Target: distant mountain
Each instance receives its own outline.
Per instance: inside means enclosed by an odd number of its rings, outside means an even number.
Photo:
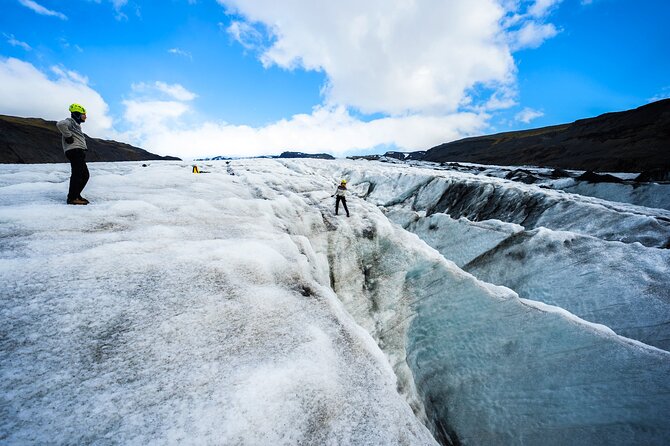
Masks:
[[[336,158],[331,155],[326,153],[310,154],[311,153],[295,152],[286,151],[278,155],[265,155],[253,157],[253,158],[264,159],[291,158],[309,158],[322,159],[333,160]],[[216,157],[195,159],[195,161],[202,161],[225,160],[231,160],[236,158],[230,158],[223,156],[214,156]]]
[[[227,160],[231,160],[234,158],[231,158],[223,156],[214,156],[216,157],[206,158],[197,158],[193,160],[196,161],[214,161]]]
[[[438,162],[467,162],[500,165],[529,165],[568,169],[607,172],[638,172],[656,169],[670,170],[670,99],[665,99],[628,111],[609,113],[592,118],[578,120],[572,123],[535,129],[468,138],[439,145],[424,152],[415,152],[408,155],[408,159]]]
[[[313,154],[298,152],[292,152],[286,151],[282,153],[276,158],[306,158],[325,159],[332,160],[336,159],[332,155],[324,153]]]
[[[0,115],[0,163],[17,163],[22,164],[45,163],[61,163],[68,162],[62,149],[60,133],[56,127],[56,121],[48,121],[37,118],[25,118]],[[143,149],[119,142],[87,137],[86,138],[88,150],[87,161],[132,161],[155,160],[180,160],[179,158],[168,156],[160,156],[149,152]]]

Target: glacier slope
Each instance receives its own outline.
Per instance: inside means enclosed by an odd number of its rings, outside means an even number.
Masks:
[[[369,161],[367,166],[351,164],[341,169],[341,174],[349,176],[362,187],[360,194],[368,200],[386,208],[398,206],[431,215],[437,213],[447,214],[454,218],[465,217],[474,222],[494,219],[522,225],[527,229],[533,229],[541,226],[554,230],[568,231],[612,241],[630,243],[637,242],[650,247],[670,247],[670,211],[607,201],[497,178],[482,177],[466,173],[434,170],[402,165],[386,165]]]
[[[68,166],[0,166],[0,280],[1,286],[0,315],[0,442],[7,444],[357,444],[436,444],[396,390],[394,373],[370,336],[352,321],[328,286],[328,266],[303,234],[324,231],[321,216],[294,197],[262,197],[263,185],[224,174],[192,175],[189,166],[173,163],[155,163],[144,169],[137,163],[91,164],[92,177],[87,193],[93,204],[84,208],[63,205],[68,176]],[[273,174],[257,181],[272,181]]]
[[[670,410],[669,353],[627,339],[560,309],[520,299],[514,291],[482,282],[413,235],[387,219],[395,214],[403,224],[441,218],[425,226],[453,222],[451,238],[465,232],[476,243],[462,252],[460,262],[468,263],[510,238],[527,233],[522,225],[500,221],[474,222],[407,206],[408,202],[432,204],[441,197],[439,182],[456,184],[461,178],[430,180],[432,172],[371,163],[304,161],[243,160],[207,165],[210,174],[192,175],[189,166],[173,163],[93,164],[90,191],[93,206],[73,209],[61,203],[67,177],[67,166],[0,167],[0,189],[2,308],[3,331],[0,340],[3,368],[0,438],[16,442],[53,438],[57,443],[118,441],[137,445],[149,442],[320,444],[432,444],[433,440],[409,407],[443,444],[663,444],[670,434],[664,415]],[[641,222],[630,215],[618,218],[613,208],[589,201],[565,206],[608,209],[605,220],[618,222],[619,228],[647,228],[642,241],[653,245],[664,238],[664,226],[653,215]],[[344,174],[352,180],[353,190],[370,201],[350,199],[351,218],[332,216],[334,186]],[[573,236],[597,239],[597,226]]]
[[[349,175],[359,183],[359,195],[381,207],[389,218],[416,234],[446,257],[482,280],[514,289],[521,297],[559,306],[586,320],[608,326],[620,334],[666,350],[670,349],[670,250],[657,248],[667,245],[670,238],[670,212],[585,197],[495,178],[483,178],[461,173],[379,163],[345,165],[340,174]]]
[[[586,171],[565,170],[532,166],[495,166],[470,163],[438,163],[419,161],[406,161],[400,162],[391,158],[382,158],[387,162],[398,164],[403,164],[435,170],[463,172],[484,177],[492,177],[509,179],[526,184],[532,184],[545,188],[560,190],[570,193],[597,198],[613,202],[627,203],[638,206],[670,210],[670,184],[666,181],[653,182],[635,181],[639,174],[633,173],[616,173],[608,174],[624,181],[620,183],[596,182],[578,178]]]
[[[573,185],[567,185],[561,189],[567,192],[582,195],[600,198],[605,200],[635,204],[640,206],[670,210],[670,184],[666,183],[652,183],[632,185],[628,184],[604,183],[592,183],[580,182]]]
[[[662,445],[670,432],[664,421],[670,394],[670,353],[619,336],[607,328],[583,320],[563,310],[522,300],[512,291],[484,284],[426,248],[420,241],[395,227],[378,211],[362,200],[350,205],[353,214],[365,216],[364,226],[336,224],[328,234],[332,286],[349,311],[373,336],[389,357],[400,380],[400,389],[405,392],[420,416],[424,414],[436,437],[446,444],[627,444],[634,442]],[[417,191],[424,183],[394,169],[379,168],[394,179],[382,184],[374,180],[377,166],[347,164],[341,172],[319,163],[299,163],[313,166],[312,176],[329,174],[333,180],[345,174],[373,185],[376,192],[402,184],[405,190]],[[387,202],[401,203],[412,194],[386,195]],[[519,227],[514,225],[507,228],[518,232]],[[424,407],[417,408],[416,396]]]

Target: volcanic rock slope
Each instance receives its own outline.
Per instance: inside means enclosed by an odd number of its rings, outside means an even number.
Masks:
[[[578,120],[569,124],[469,138],[443,144],[411,156],[415,159],[437,162],[468,162],[498,165],[528,165],[581,170],[591,170],[605,172],[639,172],[656,169],[670,170],[670,99],[664,99],[632,110],[604,114],[593,118]]]
[[[35,118],[24,118],[0,115],[0,163],[16,163],[21,164],[44,163],[61,163],[68,162],[63,152],[61,142],[61,135],[56,126],[56,122]],[[153,154],[143,149],[119,142],[87,137],[86,138],[88,150],[87,161],[129,161],[152,160],[179,160],[175,157],[165,157]]]

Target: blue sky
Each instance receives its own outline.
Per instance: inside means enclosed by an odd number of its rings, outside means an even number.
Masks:
[[[219,155],[251,156],[291,150],[332,153],[338,156],[394,150],[423,150],[443,142],[470,136],[564,123],[612,111],[631,109],[670,95],[670,2],[665,0],[349,0],[318,2],[311,0],[175,0],[153,1],[111,0],[4,0],[0,24],[0,114],[61,119],[72,101],[82,103],[90,113],[84,129],[89,135],[128,142],[156,153],[188,158]]]

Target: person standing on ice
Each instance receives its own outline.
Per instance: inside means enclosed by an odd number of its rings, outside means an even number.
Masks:
[[[67,204],[74,205],[86,205],[90,202],[82,197],[81,193],[88,181],[90,176],[85,160],[87,148],[85,137],[81,129],[80,124],[86,121],[86,111],[84,107],[75,103],[69,106],[70,117],[56,123],[56,125],[62,135],[62,144],[64,152],[71,165],[71,174],[67,199]]]
[[[335,215],[338,215],[339,208],[339,204],[341,201],[343,206],[346,213],[347,217],[350,217],[346,202],[346,196],[348,192],[346,187],[347,181],[343,179],[340,184],[337,188],[334,195],[332,195],[336,197]]]

